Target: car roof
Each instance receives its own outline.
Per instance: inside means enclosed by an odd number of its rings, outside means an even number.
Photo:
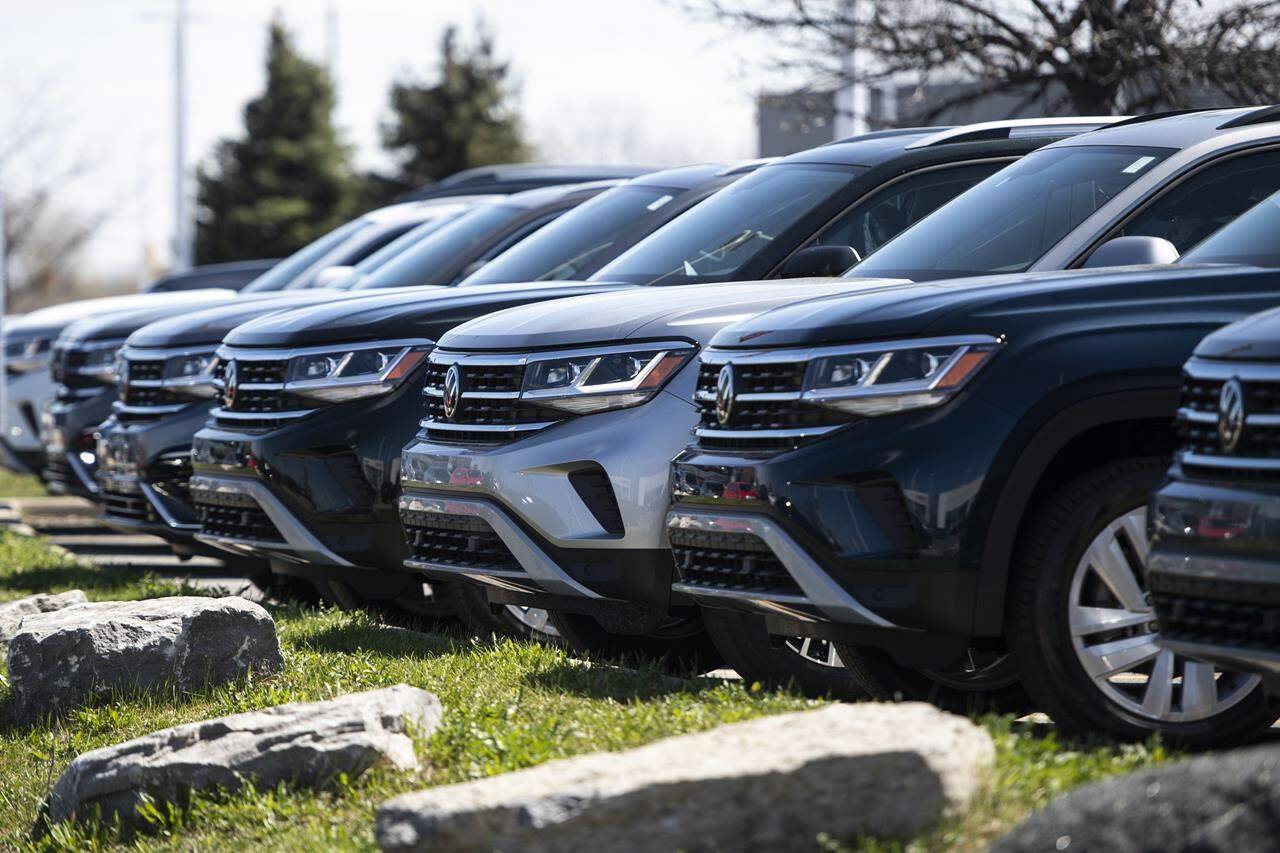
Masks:
[[[1220,140],[1225,147],[1237,139],[1267,134],[1266,124],[1275,122],[1280,116],[1270,112],[1271,108],[1246,107],[1238,108],[1200,110],[1140,117],[1054,143],[1055,147],[1086,145],[1125,145],[1184,149],[1210,139]],[[1243,119],[1250,119],[1232,129],[1223,126]],[[1268,129],[1272,133],[1280,133],[1280,123]]]
[[[625,182],[619,179],[558,185],[527,190],[497,199],[500,204],[530,209],[559,202],[572,197],[579,193],[592,195]]]
[[[500,164],[464,170],[409,192],[397,200],[406,201],[437,197],[445,197],[470,193],[496,193],[509,194],[545,186],[610,179],[630,179],[653,171],[652,167],[643,166],[617,165]]]
[[[725,170],[729,168],[726,164],[708,163],[684,166],[653,172],[628,181],[628,185],[661,187],[679,189],[691,189],[724,174]]]

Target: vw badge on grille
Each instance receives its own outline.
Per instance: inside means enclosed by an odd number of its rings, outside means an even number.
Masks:
[[[1230,453],[1235,450],[1243,433],[1246,420],[1244,391],[1239,379],[1233,377],[1222,385],[1218,407],[1218,433],[1221,446],[1224,452]]]
[[[446,417],[452,418],[456,413],[461,394],[460,370],[456,363],[449,367],[445,374],[443,386],[443,409]]]
[[[224,409],[233,409],[238,388],[238,380],[235,360],[228,360],[224,371],[223,380],[224,387],[223,402]]]
[[[727,424],[731,417],[734,400],[734,387],[733,372],[731,364],[725,364],[718,375],[716,387],[715,408],[718,423],[723,426]]]

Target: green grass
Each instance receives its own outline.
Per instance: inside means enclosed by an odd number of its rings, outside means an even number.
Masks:
[[[18,498],[43,496],[48,494],[39,480],[34,476],[19,474],[0,467],[0,499],[11,497]]]
[[[290,607],[274,609],[287,662],[283,673],[192,694],[117,699],[74,712],[59,722],[25,728],[11,721],[8,683],[0,685],[0,849],[75,850],[245,850],[374,849],[373,818],[377,805],[392,795],[426,786],[478,778],[584,752],[633,747],[662,737],[762,715],[803,709],[820,704],[788,694],[753,690],[710,679],[683,683],[654,670],[633,671],[607,666],[585,667],[556,649],[512,641],[482,642],[457,635],[420,633],[382,625],[366,615]],[[293,701],[315,700],[403,682],[436,692],[447,711],[443,728],[419,744],[424,769],[414,774],[375,770],[355,780],[339,779],[324,791],[280,788],[195,797],[181,809],[156,803],[147,810],[151,826],[129,836],[108,825],[59,826],[40,838],[30,832],[49,787],[76,754],[176,724]],[[932,834],[909,842],[866,840],[842,843],[815,837],[814,849],[922,850],[945,849],[978,850],[1035,807],[1072,785],[1148,765],[1166,757],[1160,747],[1063,746],[1049,728],[1014,724],[1008,717],[983,720],[997,741],[998,761],[989,783],[967,814],[955,816]],[[34,540],[0,532],[0,598],[80,586],[94,599],[131,598],[183,592],[177,584],[128,571],[85,568]]]

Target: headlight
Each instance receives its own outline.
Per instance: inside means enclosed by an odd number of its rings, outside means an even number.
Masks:
[[[338,402],[383,394],[393,390],[423,362],[432,346],[427,341],[412,341],[354,346],[338,349],[304,353],[290,358],[286,373],[285,390],[296,395],[333,402]]]
[[[165,361],[162,386],[177,393],[197,398],[211,398],[219,393],[214,373],[218,360],[213,352],[183,354],[169,358]]]
[[[649,400],[695,354],[695,348],[688,343],[678,342],[628,348],[619,347],[559,355],[527,363],[521,398],[536,402],[540,406],[582,414],[637,405]]]
[[[105,384],[114,383],[117,379],[118,352],[123,344],[123,340],[116,340],[79,344],[73,343],[66,346],[66,358],[80,362],[67,370],[70,374],[90,378]],[[78,353],[82,353],[77,357],[72,356]]]
[[[6,369],[16,373],[25,373],[47,368],[50,364],[52,339],[48,338],[35,338],[26,340],[10,340],[5,342],[6,362]]]
[[[864,416],[876,416],[939,405],[952,397],[998,349],[1002,340],[987,336],[971,336],[894,342],[856,346],[819,351],[809,362],[801,398],[805,403]]]

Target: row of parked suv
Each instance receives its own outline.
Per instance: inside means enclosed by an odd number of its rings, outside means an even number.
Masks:
[[[1280,108],[1202,110],[1131,118],[1059,118],[876,132],[772,161],[663,170],[535,170],[544,186],[510,193],[513,174],[483,175],[358,219],[273,266],[240,291],[198,290],[61,306],[5,323],[10,390],[2,438],[10,464],[41,469],[49,487],[98,499],[108,525],[164,536],[179,554],[217,553],[267,589],[430,619],[459,618],[470,630],[560,642],[583,654],[655,658],[687,672],[730,665],[747,680],[843,698],[921,699],[959,710],[1046,711],[1064,731],[1210,744],[1247,738],[1276,719],[1266,692],[1280,687],[1280,565],[1271,544],[1280,532],[1280,344],[1280,271]]]

